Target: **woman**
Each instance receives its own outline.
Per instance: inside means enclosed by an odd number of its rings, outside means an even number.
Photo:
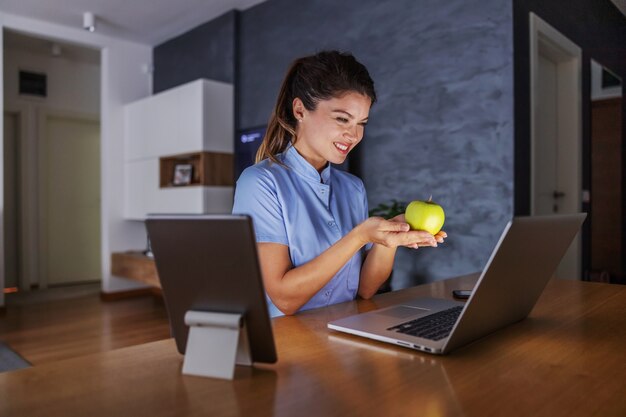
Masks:
[[[366,299],[372,297],[390,274],[397,247],[437,246],[447,236],[443,231],[434,236],[425,231],[411,231],[402,214],[391,220],[368,216],[366,193],[362,181],[351,174],[332,168],[329,163],[341,164],[362,138],[371,105],[376,101],[374,84],[366,68],[350,54],[333,51],[326,51],[298,59],[291,65],[282,84],[265,136],[256,156],[256,164],[244,170],[237,182],[233,212],[249,214],[253,219],[263,279],[272,315],[291,315],[298,311],[355,299],[357,294]]]

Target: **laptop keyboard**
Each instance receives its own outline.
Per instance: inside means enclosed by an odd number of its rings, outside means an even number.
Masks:
[[[403,323],[386,330],[394,331],[418,337],[436,341],[443,339],[449,335],[464,306],[458,306],[423,317]]]

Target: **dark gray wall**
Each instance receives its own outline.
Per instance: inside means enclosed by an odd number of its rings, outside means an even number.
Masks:
[[[395,198],[400,200],[425,199],[431,195],[446,209],[448,241],[438,249],[399,250],[392,286],[397,287],[480,270],[512,212],[513,151],[512,4],[498,0],[456,0],[448,2],[429,0],[396,0],[389,2],[366,0],[338,2],[327,0],[296,2],[289,0],[271,0],[242,13],[240,29],[240,101],[239,124],[243,127],[266,123],[286,68],[295,57],[327,48],[349,50],[366,65],[375,81],[379,100],[372,109],[364,141],[360,144],[361,174],[368,193],[370,206]]]
[[[243,128],[266,124],[287,66],[295,57],[330,48],[350,51],[368,67],[376,85],[379,101],[372,109],[365,139],[360,146],[360,172],[368,192],[370,207],[393,198],[400,200],[425,199],[431,196],[446,209],[448,241],[438,249],[399,250],[392,285],[397,288],[474,271],[481,269],[512,211],[513,157],[513,130],[512,5],[510,1],[492,0],[452,0],[448,2],[429,0],[397,0],[386,2],[367,0],[293,2],[289,0],[270,0],[241,13],[236,38],[238,45],[236,69],[237,103],[237,126]],[[156,64],[155,80],[162,69]]]
[[[156,93],[201,78],[206,78],[230,83],[234,83],[236,46],[235,42],[236,20],[236,11],[231,11],[196,28],[184,34],[155,47],[153,51],[153,63],[154,67],[153,80],[153,92]]]

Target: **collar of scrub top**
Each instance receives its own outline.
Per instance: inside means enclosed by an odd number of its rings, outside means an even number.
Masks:
[[[322,170],[321,174],[301,155],[299,153],[295,147],[290,142],[290,144],[284,153],[284,162],[295,171],[307,179],[320,183],[320,179],[323,184],[330,184],[331,172],[331,164],[327,162],[327,166]]]

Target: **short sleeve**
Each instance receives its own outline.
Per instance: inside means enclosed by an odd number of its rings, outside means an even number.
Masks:
[[[360,186],[362,202],[362,218],[361,223],[369,218],[369,216],[368,201],[366,191],[364,185],[362,181],[360,181]],[[365,250],[368,251],[372,248],[373,244],[373,243],[370,242],[365,245]]]
[[[246,214],[252,217],[257,242],[269,242],[289,245],[281,206],[275,184],[270,174],[257,166],[251,166],[244,170],[237,181],[234,199],[233,214]]]

